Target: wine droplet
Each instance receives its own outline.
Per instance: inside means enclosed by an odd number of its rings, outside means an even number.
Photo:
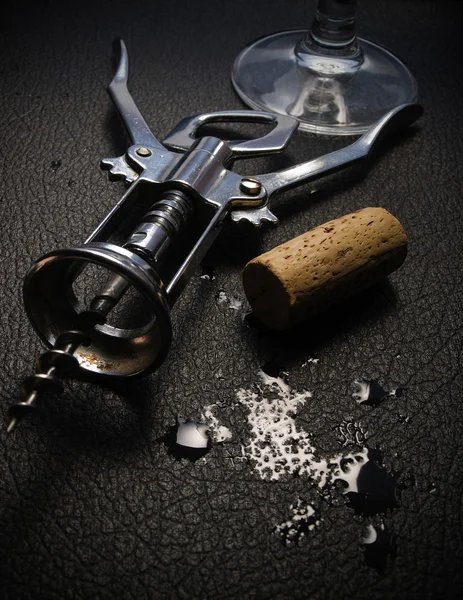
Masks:
[[[395,534],[387,530],[383,524],[378,526],[368,525],[366,537],[362,541],[365,561],[368,566],[375,569],[378,573],[383,574],[389,570],[392,561],[396,558],[397,552],[397,544]]]
[[[167,446],[169,453],[178,460],[187,459],[194,462],[206,455],[211,450],[212,442],[209,432],[208,424],[202,422],[191,420],[177,419],[177,423],[169,429],[165,435],[160,440]]]
[[[399,506],[399,488],[396,476],[387,471],[381,464],[381,457],[378,451],[367,448],[358,454],[353,453],[341,459],[335,477],[344,483],[348,506],[354,510],[357,515],[371,516],[385,513]]]
[[[358,404],[376,406],[380,404],[388,398],[397,398],[403,395],[404,387],[399,387],[389,392],[382,387],[377,380],[368,380],[362,377],[361,379],[354,381],[355,390],[352,396]]]

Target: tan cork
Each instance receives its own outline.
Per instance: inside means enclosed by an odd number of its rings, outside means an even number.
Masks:
[[[379,281],[401,266],[407,254],[407,237],[401,223],[383,208],[365,208],[356,212],[323,224],[259,256],[248,263],[243,272],[243,286],[254,313],[264,324],[273,329],[280,330],[286,329]]]

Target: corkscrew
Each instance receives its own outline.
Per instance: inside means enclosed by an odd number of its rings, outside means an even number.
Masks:
[[[258,227],[266,222],[277,223],[278,219],[271,211],[270,200],[279,193],[365,160],[384,137],[414,122],[422,112],[418,105],[404,105],[388,113],[360,138],[348,147],[276,172],[244,177],[231,170],[234,160],[278,153],[286,148],[298,125],[293,118],[276,114],[243,110],[212,112],[183,119],[161,143],[152,133],[128,90],[128,54],[123,40],[119,44],[120,57],[116,72],[108,90],[129,134],[131,145],[123,156],[104,159],[101,166],[109,170],[110,179],[123,179],[128,185],[127,191],[81,246],[54,251],[45,255],[34,263],[25,278],[23,292],[26,312],[36,332],[49,349],[38,360],[34,374],[26,379],[21,387],[21,400],[8,409],[8,431],[12,431],[24,415],[34,408],[40,395],[48,389],[57,389],[59,377],[75,375],[82,371],[109,377],[134,377],[148,374],[160,366],[166,357],[172,339],[171,310],[192,273],[208,251],[228,216],[235,222],[246,220]],[[226,141],[212,136],[197,137],[198,130],[205,125],[221,122],[266,123],[274,127],[260,139]],[[129,290],[135,290],[149,308],[145,322],[129,327],[109,323],[109,317]],[[200,231],[181,257],[179,267],[167,278],[161,275],[168,252],[193,221]],[[104,282],[89,302],[82,302],[74,286],[90,264],[104,271],[97,276]],[[122,245],[113,241],[119,229],[132,218],[140,202],[149,209]]]

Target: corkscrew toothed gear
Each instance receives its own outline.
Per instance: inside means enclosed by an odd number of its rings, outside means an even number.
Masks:
[[[102,160],[102,167],[109,169],[110,179],[123,179],[130,187],[81,247],[49,252],[33,264],[24,281],[24,301],[28,316],[37,333],[49,348],[38,360],[35,373],[25,380],[21,388],[21,400],[8,409],[8,431],[12,431],[24,415],[34,407],[40,394],[50,387],[56,387],[59,377],[76,374],[81,370],[104,376],[129,377],[148,374],[157,368],[166,357],[172,338],[170,311],[192,273],[213,243],[227,215],[235,222],[246,220],[259,228],[264,222],[277,223],[279,219],[271,212],[269,201],[277,194],[365,160],[384,137],[414,122],[422,113],[421,107],[415,104],[401,106],[389,112],[359,139],[349,146],[321,157],[276,172],[243,177],[231,170],[234,159],[273,154],[284,150],[299,125],[293,118],[276,114],[244,110],[216,112],[186,118],[160,143],[152,133],[128,91],[128,56],[124,41],[118,41],[120,55],[118,67],[109,88],[109,93],[124,122],[132,143],[123,156]],[[129,328],[117,327],[107,322],[108,316],[131,287],[148,303],[151,312],[149,320],[141,326]],[[249,140],[226,141],[213,136],[195,137],[201,126],[220,122],[270,123],[274,128],[263,137]],[[202,224],[206,218],[207,223],[166,284],[157,273],[164,266],[166,253],[172,243],[192,220]],[[95,265],[109,272],[108,281],[87,305],[78,299],[73,286],[88,265]],[[110,241],[133,211],[136,199],[151,198],[151,208],[122,246]]]

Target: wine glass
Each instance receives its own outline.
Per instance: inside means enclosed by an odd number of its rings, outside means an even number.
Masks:
[[[292,116],[300,120],[300,128],[317,133],[333,135],[357,135],[366,131],[387,112],[399,105],[416,102],[418,93],[416,80],[401,60],[379,45],[357,37],[355,22],[357,0],[319,0],[317,11],[310,30],[294,30],[279,32],[260,39],[245,47],[235,61],[232,73],[232,81],[236,91],[243,101],[253,108]]]

